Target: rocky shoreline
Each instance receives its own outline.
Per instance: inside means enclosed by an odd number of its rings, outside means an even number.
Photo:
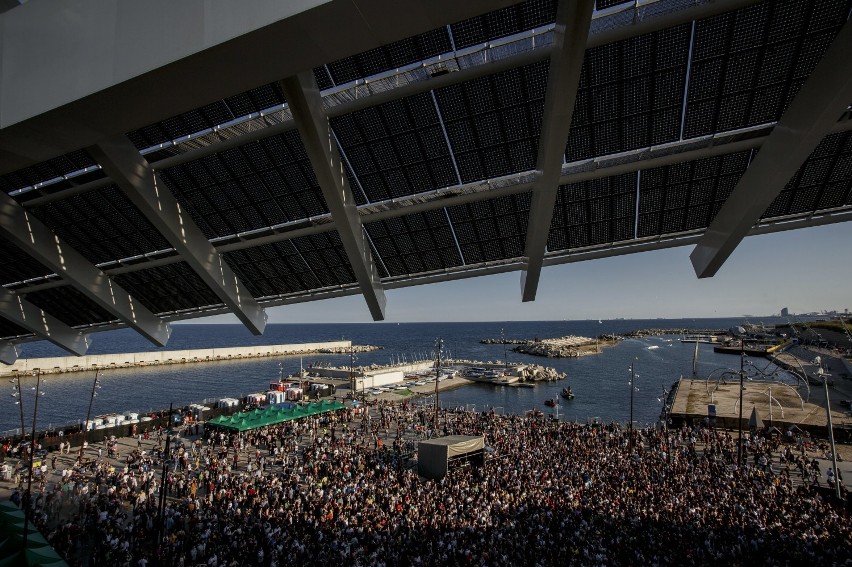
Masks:
[[[553,382],[567,378],[567,373],[559,373],[556,369],[537,365],[528,365],[519,371],[520,382]]]
[[[722,329],[708,329],[674,328],[659,328],[657,329],[638,329],[631,332],[626,335],[628,337],[640,337],[670,335],[724,335],[729,331]]]
[[[594,338],[570,335],[558,338],[523,340],[525,339],[507,339],[501,338],[480,340],[480,344],[497,344],[518,345],[511,349],[514,352],[536,356],[551,358],[576,358],[600,353],[602,348],[616,344],[621,339],[619,337],[604,335]]]

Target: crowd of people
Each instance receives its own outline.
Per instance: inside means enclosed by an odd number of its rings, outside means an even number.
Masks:
[[[733,436],[699,426],[666,431],[654,428],[628,430],[619,425],[577,424],[540,417],[442,410],[437,431],[430,408],[389,404],[372,407],[357,417],[351,408],[239,434],[214,430],[166,441],[163,431],[120,457],[123,466],[94,455],[62,472],[61,481],[37,483],[32,501],[36,522],[60,554],[73,564],[143,567],[161,565],[222,567],[236,565],[280,566],[287,565],[671,565],[676,564],[837,565],[852,564],[852,530],[846,505],[821,492],[814,482],[797,478],[798,449],[755,437],[748,442],[746,461],[740,465]],[[484,435],[488,454],[484,465],[451,470],[441,481],[423,480],[413,465],[417,440],[430,435]],[[161,477],[168,489],[163,512],[159,510]]]

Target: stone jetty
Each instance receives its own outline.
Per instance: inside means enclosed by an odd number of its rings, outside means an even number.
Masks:
[[[519,375],[522,382],[537,382],[542,381],[547,382],[551,382],[567,378],[567,374],[559,372],[553,368],[550,368],[538,365],[529,365],[519,369]]]
[[[551,358],[573,358],[600,353],[602,347],[612,345],[616,342],[577,336],[566,336],[564,337],[537,340],[525,342],[513,348],[512,351],[530,355]]]
[[[704,329],[682,328],[652,328],[650,329],[637,329],[627,334],[628,337],[637,337],[671,335],[725,335],[729,331],[722,329]]]
[[[567,374],[558,372],[556,369],[539,365],[514,362],[496,361],[483,361],[463,359],[445,361],[447,365],[453,367],[463,366],[468,367],[481,367],[496,370],[504,370],[509,374],[518,377],[520,383],[529,382],[551,382],[567,378]]]
[[[198,363],[307,354],[347,354],[353,351],[357,353],[379,350],[383,347],[368,345],[352,345],[351,341],[332,341],[328,342],[277,345],[262,345],[235,347],[162,351],[58,357],[18,359],[14,364],[6,366],[0,365],[0,376],[13,376],[19,373],[31,373],[37,369],[46,374],[59,373],[92,371],[96,369],[126,369],[164,365]]]

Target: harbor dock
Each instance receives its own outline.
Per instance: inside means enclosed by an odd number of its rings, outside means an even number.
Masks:
[[[827,437],[826,399],[823,388],[811,386],[809,394],[803,386],[798,389],[775,382],[746,380],[743,391],[742,428],[749,431],[749,420],[755,408],[765,427],[774,427],[783,433],[794,426],[803,431],[808,431],[820,437]],[[701,378],[681,378],[676,387],[676,391],[668,416],[672,425],[706,423],[713,419],[716,427],[734,430],[739,428],[739,380],[729,376],[726,381],[708,380]],[[852,415],[841,407],[840,402],[845,393],[831,388],[831,415],[837,441],[852,441]]]

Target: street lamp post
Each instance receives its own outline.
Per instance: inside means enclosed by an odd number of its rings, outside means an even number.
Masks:
[[[158,508],[158,535],[157,546],[162,545],[162,539],[164,535],[165,523],[165,506],[167,494],[167,473],[168,461],[170,456],[171,430],[173,405],[171,402],[168,417],[168,424],[167,435],[164,452],[162,456],[163,461],[160,490]]]
[[[633,407],[635,384],[635,363],[636,357],[631,362],[630,370],[631,374],[630,387],[630,418],[628,426],[629,439],[628,444],[628,448],[632,448],[633,444]]]
[[[660,396],[658,400],[662,405],[660,416],[662,423],[662,429],[667,431],[668,408],[668,400],[669,390],[662,386],[662,391]]]
[[[501,342],[503,343],[504,357],[504,367],[505,371],[508,371],[508,363],[507,352],[506,341],[504,333],[504,329],[501,329]]]
[[[741,362],[739,374],[740,379],[739,402],[738,438],[738,466],[742,468],[743,450],[743,424],[743,402],[744,380],[744,364],[745,360],[744,345],[744,339],[741,338],[741,356],[740,358]]]
[[[839,472],[837,468],[837,460],[832,418],[830,404],[828,381],[828,375],[823,371],[820,356],[816,360],[818,367],[817,372],[823,380],[824,389],[826,400],[826,410],[827,422],[832,458],[832,469],[834,473],[836,498],[841,499]]]
[[[442,338],[438,338],[436,343],[437,359],[436,369],[435,394],[434,428],[437,434],[439,418],[439,381],[441,373],[441,359],[443,346],[443,342]]]
[[[96,391],[99,386],[99,368],[95,367],[95,376],[91,393],[90,400],[88,407],[84,430],[83,431],[83,437],[81,442],[79,455],[78,458],[78,462],[82,464],[87,439],[87,435],[89,428],[90,416],[93,404],[94,397],[96,396]]]
[[[41,373],[39,367],[35,369],[36,378],[35,397],[33,415],[32,433],[29,448],[29,460],[27,478],[27,488],[25,498],[22,500],[25,502],[24,511],[23,544],[23,549],[26,550],[27,545],[31,498],[31,488],[33,473],[34,458],[36,431],[38,403],[40,395],[40,385],[41,381],[40,377]]]
[[[356,383],[354,371],[354,363],[357,359],[354,350],[354,346],[350,345],[350,386],[353,402],[356,398]]]
[[[23,391],[21,387],[20,375],[16,371],[13,380],[11,381],[14,385],[15,392],[12,396],[17,398],[16,404],[19,406],[21,427],[21,439],[22,445],[25,440],[25,429],[23,407],[23,397],[22,395]]]

